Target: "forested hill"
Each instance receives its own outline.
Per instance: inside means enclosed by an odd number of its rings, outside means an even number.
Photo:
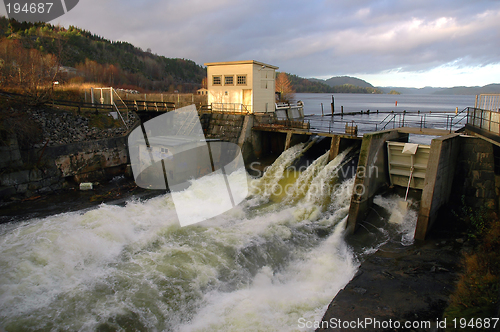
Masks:
[[[321,82],[325,82],[328,85],[333,87],[334,86],[344,85],[346,84],[353,85],[358,87],[367,88],[373,88],[375,87],[371,84],[361,79],[355,77],[345,76],[335,76],[337,77],[332,77],[326,80],[313,79]]]
[[[375,93],[379,94],[384,93],[379,89],[375,88],[370,84],[357,78],[349,77],[341,77],[341,80],[334,80],[337,78],[332,78],[326,81],[317,79],[308,79],[287,73],[287,75],[295,91],[299,93]],[[360,82],[365,82],[364,86],[360,86]]]
[[[77,77],[69,78],[75,81],[100,83],[120,87],[135,87],[147,90],[152,90],[190,92],[200,87],[203,80],[206,76],[206,69],[190,60],[160,56],[140,49],[127,42],[113,42],[84,30],[71,26],[68,29],[45,23],[36,23],[18,22],[0,16],[0,43],[5,45],[20,44],[25,48],[35,49],[44,54],[50,53],[59,57],[61,65],[76,68],[78,72]]]

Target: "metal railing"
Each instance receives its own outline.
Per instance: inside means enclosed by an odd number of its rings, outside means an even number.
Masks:
[[[493,111],[500,111],[500,94],[481,94],[478,96],[476,96],[475,108],[478,109]]]
[[[251,112],[251,107],[250,105],[246,105],[239,103],[212,103],[210,106],[210,110],[214,112],[223,112],[242,113],[247,114]]]
[[[432,113],[410,112],[393,113],[387,114],[381,121],[378,114],[352,115],[348,115],[341,117],[324,116],[316,115],[307,116],[301,120],[281,120],[277,118],[271,118],[264,122],[256,120],[254,126],[258,127],[291,128],[306,129],[311,132],[331,133],[342,134],[351,134],[355,131],[345,128],[358,128],[358,134],[402,127],[420,128],[421,132],[425,129],[437,129],[446,130],[450,132],[460,129],[465,125],[468,115],[468,107],[460,112],[436,112]]]
[[[162,112],[166,112],[171,111],[176,109],[175,103],[171,102],[144,101],[142,100],[123,100],[123,107],[130,110],[139,111],[145,111],[152,112],[150,111]],[[118,107],[121,108],[121,105]]]
[[[394,125],[396,116],[398,116],[395,114],[388,114],[380,123],[376,124],[375,125],[375,129],[378,130],[385,130],[387,126],[391,123],[393,123],[393,127]]]
[[[468,108],[467,121],[468,124],[488,131],[495,134],[500,135],[500,112],[487,110],[476,108]]]

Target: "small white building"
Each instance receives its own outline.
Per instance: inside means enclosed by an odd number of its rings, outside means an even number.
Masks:
[[[198,89],[197,92],[198,95],[208,95],[208,89],[204,88],[200,88],[202,89]]]
[[[212,106],[212,110],[217,111],[258,113],[275,112],[275,78],[278,67],[253,60],[247,61],[217,62],[204,64],[207,68],[208,94],[208,104]]]

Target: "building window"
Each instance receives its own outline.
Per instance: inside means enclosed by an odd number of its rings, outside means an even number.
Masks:
[[[246,78],[248,77],[245,75],[237,75],[237,85],[247,85]]]
[[[266,89],[268,88],[267,81],[263,80],[261,82],[261,87],[262,89]]]
[[[234,78],[231,74],[231,76],[225,76],[225,81],[224,85],[234,85]]]
[[[213,76],[213,83],[211,84],[216,85],[221,85],[222,83],[222,77],[220,76]]]

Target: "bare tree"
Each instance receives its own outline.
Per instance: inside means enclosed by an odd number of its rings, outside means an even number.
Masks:
[[[279,93],[279,101],[284,102],[289,102],[293,99],[295,91],[294,90],[289,79],[287,74],[283,72],[282,72],[277,75],[276,81],[276,85],[275,91]]]
[[[31,103],[38,104],[49,99],[52,89],[52,83],[57,75],[59,68],[59,62],[57,56],[50,54],[45,55],[35,49],[27,49],[23,47],[19,41],[3,39],[0,43],[0,58],[3,64],[0,69],[0,78],[2,86],[17,90],[23,93],[29,97]]]

